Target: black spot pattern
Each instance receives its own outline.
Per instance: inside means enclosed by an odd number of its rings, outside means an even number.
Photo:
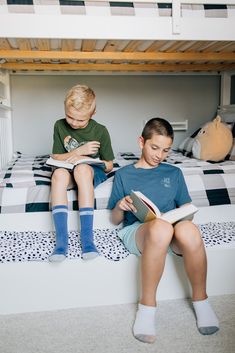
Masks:
[[[38,261],[48,261],[48,257],[53,251],[55,244],[55,232],[49,232],[27,231],[22,232],[10,231],[0,231],[0,262],[4,263],[11,262]],[[101,256],[113,261],[119,261],[125,258],[130,254],[126,249],[118,236],[118,229],[94,229],[94,241]],[[201,232],[204,243],[206,247],[226,245],[233,246],[235,245],[235,222],[209,222],[209,223],[197,225]],[[69,250],[68,259],[76,259],[81,258],[81,250],[80,235],[78,231],[69,231]]]
[[[48,261],[48,258],[53,251],[55,244],[55,232],[49,232],[27,231],[20,232],[10,231],[0,231],[0,262],[4,263],[9,262],[38,261]],[[127,257],[129,253],[118,236],[118,229],[94,229],[94,241],[101,256],[104,256],[107,260],[118,261]],[[81,252],[80,233],[77,231],[69,231],[69,250],[68,259],[76,259],[81,258]]]
[[[235,222],[230,221],[232,222],[211,222],[204,224],[199,225],[199,228],[201,232],[204,243],[206,247],[210,247],[218,245],[223,245],[230,244],[235,242]]]

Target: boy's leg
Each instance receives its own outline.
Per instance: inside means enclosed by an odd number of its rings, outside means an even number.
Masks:
[[[164,268],[167,251],[173,235],[173,227],[167,222],[158,220],[143,224],[138,229],[136,233],[136,242],[139,249],[142,254],[141,265],[141,272],[142,292],[133,329],[134,336],[140,341],[148,343],[153,343],[156,338],[156,329],[155,325],[156,311],[156,291],[162,275]]]
[[[93,225],[94,203],[94,188],[93,184],[94,174],[93,168],[90,166],[85,164],[81,164],[75,168],[74,177],[78,187],[78,198],[80,218],[80,236],[82,248],[83,259],[86,260],[92,259],[98,256],[98,252],[94,244],[93,237]]]
[[[196,316],[198,329],[201,334],[207,335],[212,334],[219,330],[219,322],[207,298],[206,287],[207,263],[205,248],[198,229],[191,221],[183,221],[176,224],[175,229],[174,238],[172,246],[176,253],[180,251],[183,256],[186,271],[192,287],[192,295],[193,305]]]
[[[49,260],[51,262],[60,262],[64,260],[65,260],[68,250],[68,232],[67,225],[68,211],[68,207],[64,205],[61,205],[53,207],[52,212],[54,222],[56,231],[56,246],[52,254],[50,255]]]
[[[52,176],[52,186],[51,190],[52,206],[52,212],[56,233],[56,246],[52,254],[49,258],[49,261],[54,262],[58,262],[63,261],[66,257],[68,249],[68,233],[67,220],[68,216],[67,197],[67,188],[71,179],[70,173],[64,169],[60,168],[55,170]]]

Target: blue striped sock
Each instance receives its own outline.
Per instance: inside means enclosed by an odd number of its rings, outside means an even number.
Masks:
[[[95,257],[99,254],[94,244],[93,239],[93,220],[94,208],[86,207],[84,208],[80,208],[79,213],[80,211],[80,218],[81,230],[80,235],[81,243],[82,247],[83,259],[87,260]]]
[[[66,257],[68,249],[68,228],[67,224],[68,214],[68,207],[65,205],[58,205],[54,207],[53,206],[52,212],[56,233],[56,246],[52,254],[49,258],[49,261],[54,262],[56,262],[63,261]]]

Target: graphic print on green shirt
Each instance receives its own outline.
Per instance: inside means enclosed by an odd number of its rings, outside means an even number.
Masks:
[[[55,122],[54,131],[53,154],[60,154],[68,152],[68,149],[72,150],[90,141],[100,141],[100,147],[98,152],[94,157],[92,154],[92,157],[98,158],[109,161],[114,159],[114,156],[111,144],[110,136],[107,129],[104,125],[97,123],[95,120],[91,119],[86,127],[81,129],[73,129],[66,121],[66,119],[61,119]]]

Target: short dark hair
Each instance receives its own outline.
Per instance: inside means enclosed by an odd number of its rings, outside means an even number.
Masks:
[[[149,139],[151,139],[153,134],[156,134],[164,136],[169,137],[173,140],[174,138],[174,134],[173,129],[170,123],[166,120],[162,118],[157,117],[149,120],[145,125],[141,135],[145,141]]]

